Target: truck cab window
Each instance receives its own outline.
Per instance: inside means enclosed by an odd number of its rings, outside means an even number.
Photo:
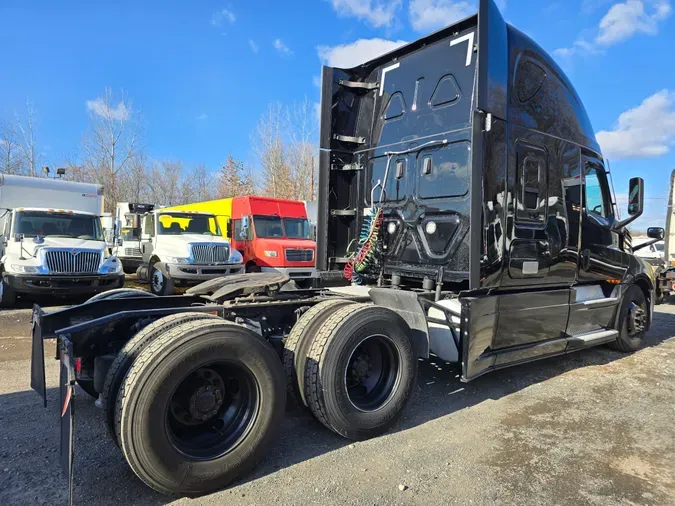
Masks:
[[[585,182],[584,180],[586,212],[606,219],[611,213],[607,191],[607,184],[604,172],[602,168],[594,164],[587,164],[585,170]]]

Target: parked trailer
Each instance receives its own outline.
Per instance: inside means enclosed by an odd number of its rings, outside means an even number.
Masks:
[[[160,297],[123,290],[82,305],[47,314],[35,307],[31,385],[46,399],[42,340],[55,338],[61,366],[62,462],[72,488],[74,384],[83,376],[93,376],[110,433],[135,473],[149,486],[163,493],[197,495],[220,489],[251,469],[278,432],[287,397],[307,408],[327,428],[347,438],[361,440],[383,433],[398,419],[414,391],[418,360],[435,356],[458,365],[463,382],[499,368],[605,344],[627,353],[639,348],[652,319],[654,285],[647,266],[631,254],[626,226],[643,212],[643,180],[630,180],[628,219],[619,221],[600,150],[580,99],[556,63],[528,37],[505,23],[493,0],[480,0],[478,14],[353,69],[323,68],[321,115],[317,266],[324,286],[349,277],[351,286],[285,291],[287,276],[275,273],[244,274],[208,281],[179,296]]]

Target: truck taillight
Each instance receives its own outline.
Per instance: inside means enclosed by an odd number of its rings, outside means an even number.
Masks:
[[[76,358],[75,361],[75,371],[78,376],[80,375],[81,371],[82,362],[81,358]]]

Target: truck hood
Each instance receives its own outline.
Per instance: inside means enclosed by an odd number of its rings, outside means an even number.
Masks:
[[[36,243],[30,238],[24,239],[23,244],[24,249],[34,256],[40,249],[50,249],[87,250],[100,251],[104,249],[106,245],[104,241],[89,240],[69,238],[46,237],[42,243]],[[20,243],[12,241],[10,241],[10,249],[20,249]]]

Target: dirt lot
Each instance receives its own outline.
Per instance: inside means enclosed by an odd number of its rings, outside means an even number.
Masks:
[[[675,504],[675,305],[658,306],[647,347],[632,355],[623,355],[603,347],[489,374],[466,385],[459,382],[456,371],[442,363],[421,363],[417,394],[407,413],[388,435],[355,445],[329,432],[304,412],[289,412],[279,438],[257,470],[229,489],[200,499],[172,499],[153,493],[132,474],[115,445],[106,437],[101,414],[81,391],[76,397],[76,504],[187,504],[276,505],[508,504]],[[58,362],[47,360],[49,406],[45,411],[37,394],[29,390],[29,309],[0,311],[0,504],[65,504],[66,495],[58,464]]]

